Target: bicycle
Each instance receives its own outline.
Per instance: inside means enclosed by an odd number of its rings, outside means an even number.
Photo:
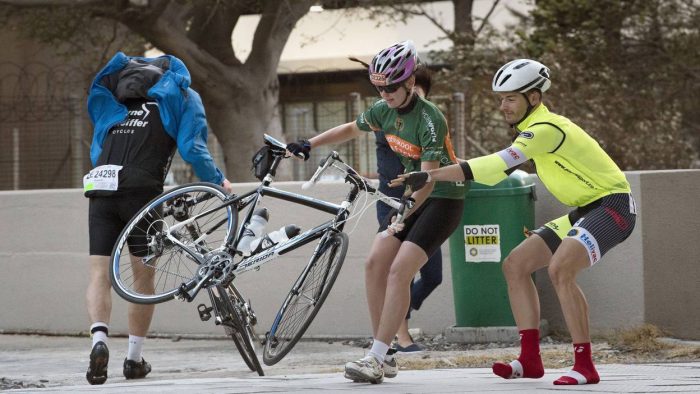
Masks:
[[[216,325],[223,325],[248,367],[264,376],[254,345],[256,316],[252,308],[233,283],[235,278],[291,251],[318,240],[310,259],[292,286],[262,342],[264,363],[269,366],[279,362],[295,346],[315,317],[329,293],[345,259],[349,241],[343,230],[361,190],[398,210],[400,220],[405,209],[412,207],[412,200],[407,195],[397,201],[379,192],[341,160],[337,152],[332,152],[323,160],[309,181],[303,184],[302,189],[312,186],[326,170],[332,167],[343,172],[345,181],[351,188],[343,202],[336,204],[270,186],[278,166],[287,155],[286,145],[266,134],[264,140],[271,158],[261,184],[249,192],[239,195],[229,195],[219,186],[207,183],[195,183],[178,186],[154,198],[133,217],[121,233],[111,255],[110,274],[113,287],[119,296],[132,303],[151,304],[165,302],[175,298],[191,302],[202,288],[207,290],[212,306],[198,305],[199,318],[205,322],[214,316]],[[332,218],[292,238],[250,256],[245,256],[236,246],[263,196],[298,204],[331,214]],[[247,208],[242,225],[238,227],[238,214]]]

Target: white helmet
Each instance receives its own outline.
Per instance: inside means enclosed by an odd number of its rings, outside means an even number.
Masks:
[[[549,70],[546,66],[536,61],[528,59],[518,59],[510,62],[501,67],[495,75],[492,82],[492,90],[495,92],[515,92],[524,93],[532,89],[538,89],[543,93],[550,87]]]

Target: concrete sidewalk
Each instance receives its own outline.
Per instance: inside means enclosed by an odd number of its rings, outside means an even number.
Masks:
[[[10,389],[13,381],[20,387],[8,391],[15,393],[40,392],[177,393],[206,392],[226,392],[233,393],[354,391],[393,393],[495,393],[508,392],[539,393],[547,390],[585,392],[613,392],[617,393],[700,392],[700,362],[625,365],[611,364],[597,366],[603,380],[600,384],[578,387],[552,386],[552,382],[566,370],[548,370],[544,378],[537,380],[504,380],[494,377],[489,368],[416,370],[402,370],[396,379],[387,379],[380,385],[352,383],[342,377],[342,365],[346,362],[363,356],[366,350],[338,343],[301,342],[288,356],[275,366],[264,366],[266,376],[260,377],[248,370],[230,341],[213,339],[197,340],[147,339],[144,355],[153,366],[153,371],[146,380],[126,381],[120,371],[126,348],[126,338],[110,338],[110,361],[108,382],[101,386],[89,386],[85,380],[90,342],[89,338],[10,335],[0,335],[0,377],[3,383],[0,389]],[[429,353],[412,357],[427,357]]]

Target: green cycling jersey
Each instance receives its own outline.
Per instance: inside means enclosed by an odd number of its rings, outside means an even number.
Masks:
[[[490,155],[468,160],[475,181],[492,185],[506,177],[504,171],[530,159],[534,161],[538,176],[548,190],[562,203],[569,206],[584,206],[604,196],[616,193],[630,193],[630,186],[624,174],[598,143],[581,128],[565,117],[550,112],[544,104],[540,104],[523,120],[515,126],[518,135],[511,146],[499,152]]]
[[[358,117],[356,123],[361,131],[384,131],[387,142],[393,151],[398,154],[406,172],[421,171],[421,161],[438,161],[441,168],[458,162],[457,161],[448,131],[447,123],[443,114],[432,102],[415,95],[407,107],[399,109],[393,109],[388,106],[385,100],[379,100]],[[457,199],[463,199],[467,189],[463,182],[437,182],[430,197]]]

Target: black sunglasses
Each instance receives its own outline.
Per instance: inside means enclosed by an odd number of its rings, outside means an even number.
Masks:
[[[378,92],[395,93],[402,85],[398,83],[394,84],[393,84],[385,86],[375,86]]]

